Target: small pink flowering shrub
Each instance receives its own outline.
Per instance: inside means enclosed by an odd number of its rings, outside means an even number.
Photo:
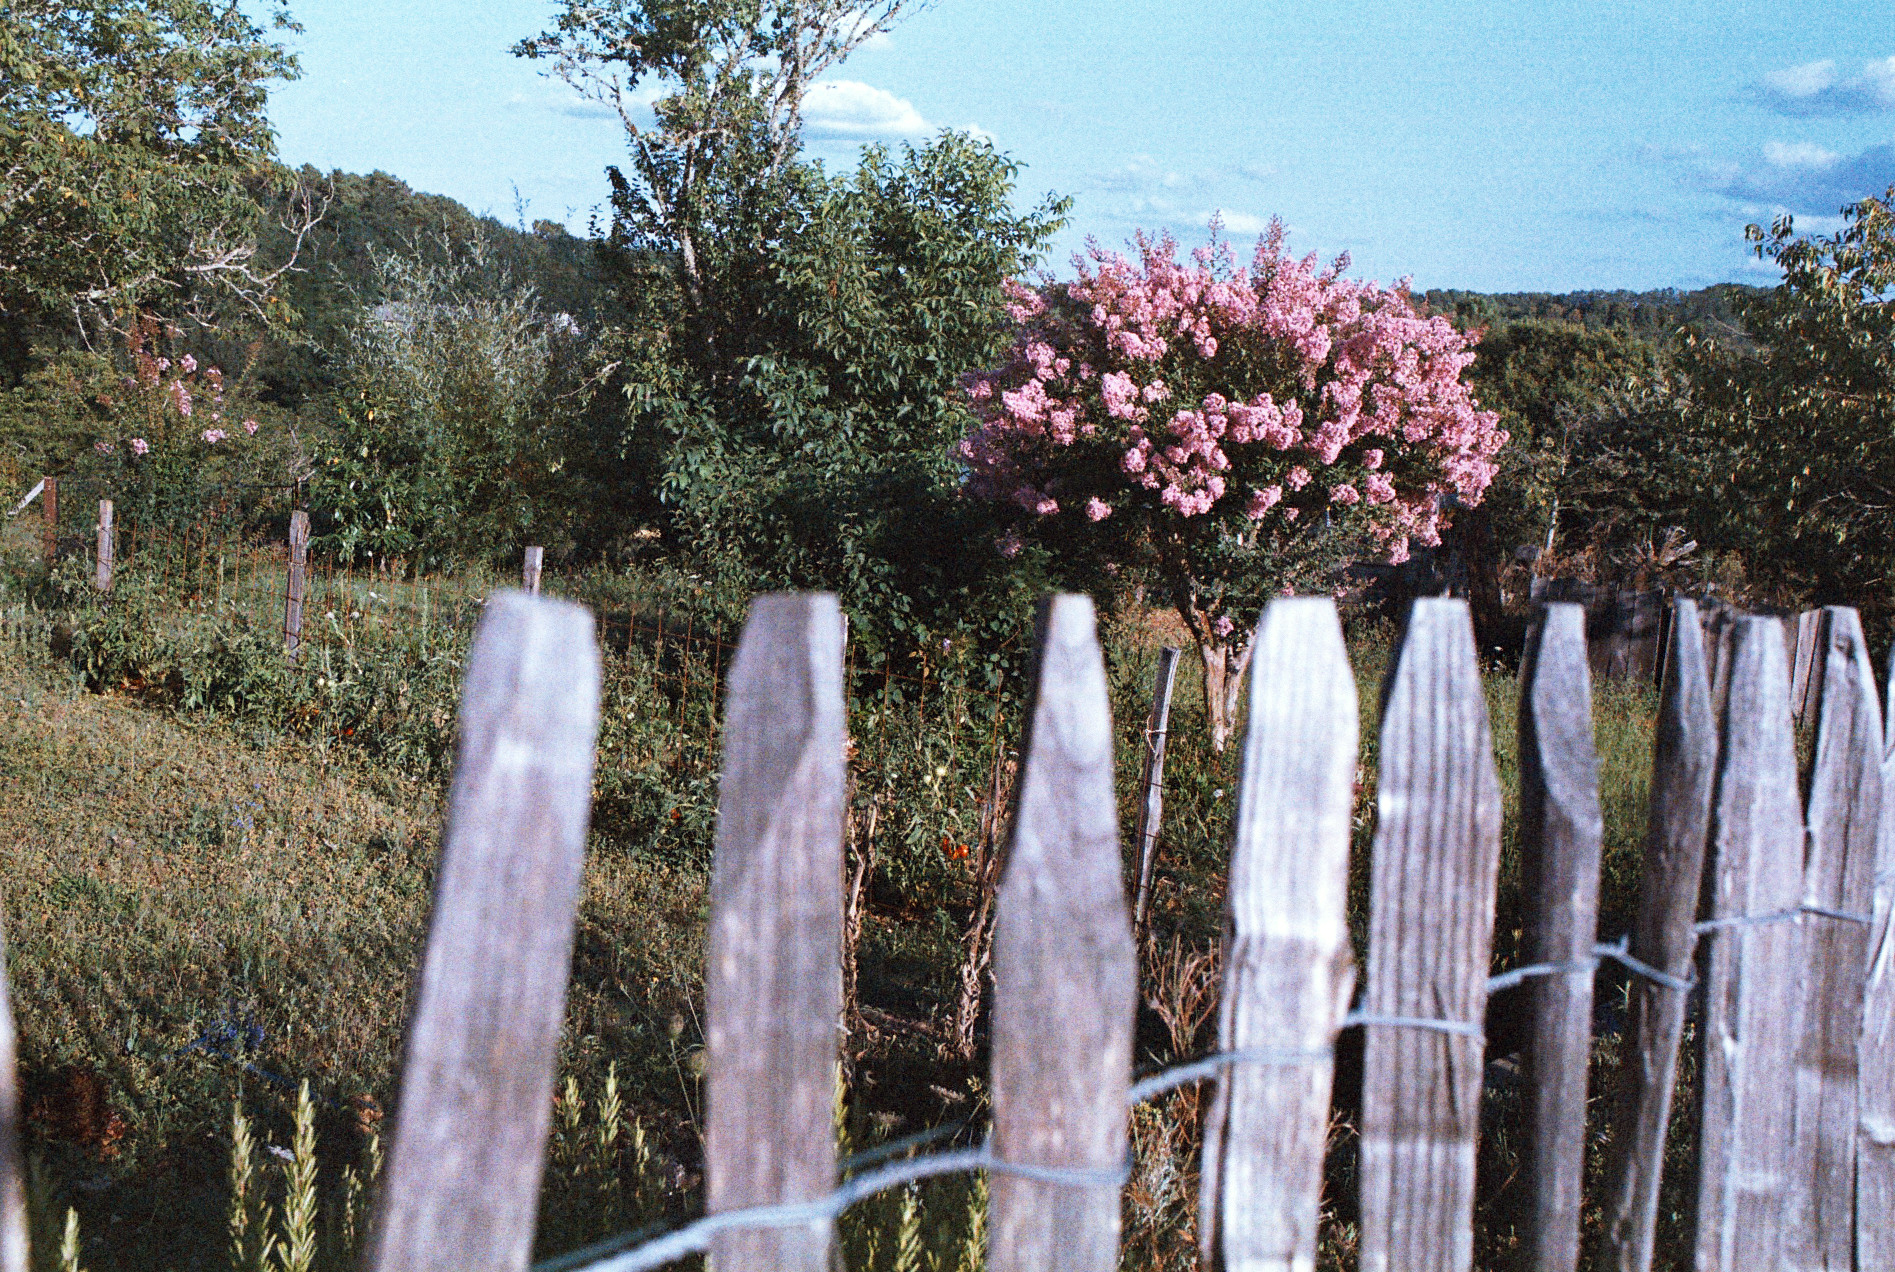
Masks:
[[[98,385],[92,399],[98,408],[89,462],[67,474],[118,502],[121,522],[140,525],[179,524],[201,525],[208,511],[240,518],[245,499],[256,490],[283,484],[280,473],[294,441],[258,435],[260,426],[217,366],[202,364],[194,354],[171,349],[182,333],[147,317],[133,324],[115,380]]]
[[[1493,477],[1506,435],[1461,380],[1476,338],[1418,313],[1404,283],[1391,289],[1342,277],[1346,256],[1327,268],[1285,254],[1282,224],[1273,222],[1245,271],[1217,234],[1184,264],[1171,237],[1139,237],[1136,263],[1093,246],[1076,279],[1035,291],[1014,283],[1008,310],[1017,330],[1010,361],[964,381],[979,422],[959,446],[971,494],[1015,511],[1002,548],[1018,549],[1021,528],[1065,550],[1087,553],[1110,570],[1143,570],[1170,595],[1205,655],[1215,741],[1222,746],[1260,607],[1276,592],[1318,582],[1333,565],[1370,552],[1401,563],[1413,544],[1436,545],[1453,503],[1477,504]]]

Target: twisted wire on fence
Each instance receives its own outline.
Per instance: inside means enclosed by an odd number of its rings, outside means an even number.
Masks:
[[[707,1216],[673,1231],[658,1231],[655,1226],[620,1235],[535,1265],[532,1272],[646,1272],[708,1249],[715,1235],[735,1229],[779,1228],[831,1222],[855,1204],[881,1192],[943,1175],[982,1171],[1009,1174],[1051,1184],[1075,1187],[1121,1187],[1131,1177],[1132,1161],[1111,1168],[1059,1169],[1008,1161],[995,1156],[990,1139],[978,1147],[931,1154],[894,1163],[863,1174],[850,1172],[961,1132],[966,1122],[923,1132],[850,1158],[843,1165],[844,1181],[824,1197],[805,1202],[735,1209]],[[1182,1086],[1217,1076],[1236,1065],[1293,1065],[1330,1060],[1334,1048],[1249,1048],[1216,1053],[1166,1068],[1129,1086],[1127,1107],[1139,1106]],[[1668,989],[1688,993],[1697,983],[1650,966],[1628,953],[1629,937],[1594,945],[1592,958],[1570,962],[1531,964],[1493,975],[1485,984],[1489,995],[1540,977],[1596,972],[1603,961],[1612,961]],[[1337,1030],[1368,1027],[1409,1028],[1483,1039],[1483,1026],[1476,1022],[1372,1013],[1357,1009],[1343,1016]],[[1796,920],[1806,915],[1858,923],[1870,923],[1869,916],[1804,904],[1791,909],[1695,923],[1696,934]]]

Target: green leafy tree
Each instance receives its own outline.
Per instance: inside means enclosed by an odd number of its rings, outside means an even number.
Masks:
[[[571,460],[574,379],[583,354],[579,329],[544,312],[534,289],[491,261],[484,238],[465,245],[415,243],[407,253],[374,253],[377,283],[362,299],[342,350],[343,391],[309,491],[319,542],[346,558],[403,558],[440,566],[451,558],[514,554],[529,539],[558,551],[569,546],[561,514],[580,500],[563,473]]]
[[[263,213],[257,189],[283,178],[273,163],[274,137],[266,115],[267,86],[297,73],[294,57],[238,7],[207,0],[14,0],[0,10],[0,316],[10,326],[65,313],[83,328],[141,308],[189,309],[205,320],[231,300],[252,315],[266,313],[284,262],[265,267],[256,254]],[[305,230],[320,214],[313,191],[305,191],[294,222]],[[275,27],[291,28],[287,14],[277,13]]]
[[[1895,360],[1895,191],[1844,208],[1845,226],[1831,235],[1798,235],[1789,216],[1747,230],[1759,256],[1784,270],[1781,285],[1744,303],[1739,310],[1753,352],[1702,349],[1698,372],[1698,428],[1728,438],[1728,461],[1706,482],[1707,514],[1721,540],[1744,553],[1753,576],[1791,601],[1856,605],[1885,632],[1895,605]]]
[[[709,409],[683,419],[665,463],[661,488],[681,527],[699,548],[736,561],[762,585],[836,587],[866,621],[866,635],[923,644],[959,622],[973,592],[998,584],[989,517],[959,500],[960,468],[951,451],[972,420],[956,387],[963,372],[996,361],[1007,349],[1004,283],[1032,263],[1064,213],[1056,199],[1022,215],[1011,207],[1013,165],[983,141],[947,134],[900,157],[871,148],[854,174],[827,180],[808,172],[785,219],[792,225],[744,289],[746,321],[727,335],[741,372],[725,385],[710,381],[697,400]]]
[[[713,257],[739,227],[753,223],[743,209],[793,163],[800,143],[802,100],[809,85],[871,37],[888,29],[917,0],[564,0],[552,29],[515,46],[519,56],[551,62],[554,74],[589,98],[612,108],[621,120],[631,152],[630,172],[609,168],[616,235],[635,247],[654,248],[670,258],[693,313],[703,314],[709,301],[706,278],[718,268]],[[661,88],[648,104],[653,120],[646,122],[640,86]]]

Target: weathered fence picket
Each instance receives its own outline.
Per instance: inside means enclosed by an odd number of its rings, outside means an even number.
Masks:
[[[1519,719],[1520,824],[1529,963],[1559,968],[1528,983],[1532,1020],[1525,1067],[1530,1133],[1526,1178],[1532,1210],[1525,1265],[1540,1272],[1570,1272],[1578,1266],[1585,1137],[1587,1075],[1591,1047],[1594,955],[1603,831],[1591,721],[1591,697],[1583,607],[1573,604],[1551,604],[1529,645],[1523,667]]]
[[[1706,970],[1706,1007],[1699,1074],[1702,1108],[1695,1266],[1708,1272],[1774,1271],[1780,1266],[1792,1128],[1794,1056],[1799,1029],[1798,975],[1805,935],[1797,908],[1802,898],[1803,833],[1782,624],[1771,618],[1746,617],[1736,620],[1713,820],[1711,876],[1712,916]]]
[[[99,513],[96,531],[95,586],[100,592],[110,593],[113,587],[115,534],[114,527],[114,505],[112,500],[104,499],[99,501]]]
[[[308,515],[304,510],[292,511],[289,526],[284,633],[284,647],[289,658],[294,661],[301,643],[307,583],[307,552],[310,532]]]
[[[1136,994],[1136,960],[1121,874],[1107,682],[1090,599],[1062,594],[1042,606],[1038,636],[1037,677],[993,939],[995,998],[992,1028],[992,1149],[1002,1166],[991,1183],[990,1266],[995,1272],[1112,1272],[1116,1268]]]
[[[1807,814],[1808,837],[1802,901],[1806,917],[1801,1034],[1797,1051],[1791,1181],[1786,1220],[1785,1267],[1795,1270],[1848,1270],[1853,1263],[1858,1056],[1881,797],[1883,728],[1874,675],[1856,610],[1831,606],[1823,612],[1815,658],[1823,670],[1811,669],[1820,715]]]
[[[56,561],[58,542],[58,478],[48,475],[44,478],[41,498],[42,554],[44,562],[49,569]]]
[[[21,1095],[17,1063],[17,1046],[6,965],[4,933],[0,931],[0,1272],[28,1272],[28,1232],[26,1202],[26,1177],[21,1141]]]
[[[592,616],[577,606],[501,592],[488,605],[470,653],[459,723],[458,749],[434,904],[405,1051],[393,1139],[364,1264],[368,1272],[445,1272],[475,1268],[514,1272],[527,1267],[552,1100],[555,1053],[562,1018],[589,811],[601,674]]]
[[[1382,724],[1365,1001],[1367,1023],[1360,1151],[1361,1203],[1360,1265],[1364,1272],[1464,1272],[1471,1267],[1475,1161],[1483,1067],[1482,1031],[1500,844],[1501,802],[1470,620],[1465,602],[1431,597],[1415,601],[1386,699]]]
[[[1142,792],[1134,838],[1137,851],[1138,871],[1133,912],[1134,935],[1142,943],[1147,930],[1152,885],[1162,824],[1163,800],[1163,778],[1170,708],[1177,666],[1182,652],[1178,647],[1164,646],[1159,651],[1152,706],[1148,717],[1141,787]]]
[[[542,546],[526,546],[523,556],[522,581],[524,590],[533,595],[539,595],[543,564],[544,550]]]
[[[707,1208],[713,1214],[746,1207],[815,1201],[833,1189],[837,1172],[833,1119],[840,1042],[843,812],[845,741],[840,612],[835,597],[825,594],[772,594],[754,599],[728,678],[725,764],[720,787],[707,959]],[[791,1226],[721,1232],[712,1239],[712,1262],[723,1272],[828,1272],[832,1224],[821,1219]]]
[[[1615,1272],[1649,1272],[1654,1252],[1662,1171],[1679,1053],[1693,976],[1694,926],[1700,894],[1718,743],[1703,633],[1693,601],[1676,600],[1655,742],[1645,860],[1640,882],[1637,917],[1628,944],[1629,954],[1666,979],[1643,975],[1632,980],[1613,1122],[1614,1136],[1606,1186],[1604,1235],[1608,1265]]]
[[[1821,611],[1810,610],[1799,613],[1786,631],[1786,642],[1793,640],[1790,671],[1789,698],[1793,717],[1800,723],[1804,717],[1810,700],[1812,666],[1821,656],[1818,649],[1821,642]]]
[[[1878,828],[1872,885],[1873,895],[1862,1012],[1863,1026],[1858,1045],[1858,1123],[1856,1147],[1856,1269],[1895,1268],[1895,1173],[1895,650],[1890,654],[1884,757],[1882,763],[1882,814]]]
[[[1264,1272],[1313,1268],[1333,1068],[1331,1051],[1355,981],[1346,912],[1353,787],[1358,751],[1358,699],[1333,600],[1322,598],[1273,600],[1255,637],[1248,726],[1231,861],[1218,1050],[1251,1056],[1223,1072],[1206,1125],[1199,1228],[1205,1266]]]

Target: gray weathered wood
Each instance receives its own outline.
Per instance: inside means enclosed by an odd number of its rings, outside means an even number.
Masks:
[[[1802,896],[1803,836],[1782,624],[1771,618],[1742,618],[1736,622],[1713,817],[1712,917],[1730,924],[1707,933],[1706,1012],[1700,1070],[1702,1121],[1695,1266],[1705,1272],[1779,1269],[1791,1134],[1803,927],[1800,919],[1778,917],[1797,908]]]
[[[1801,722],[1810,704],[1811,673],[1812,665],[1819,656],[1818,650],[1821,615],[1820,610],[1801,611],[1794,620],[1794,643],[1790,676],[1790,700],[1793,718]]]
[[[1062,594],[1045,602],[1039,624],[1037,681],[994,933],[995,1000],[992,1030],[992,1149],[1002,1162],[1097,1173],[1097,1182],[1051,1182],[997,1170],[991,1184],[990,1267],[995,1272],[1114,1272],[1121,1206],[1116,1180],[1127,1152],[1127,1108],[1136,1000],[1136,959],[1121,876],[1107,682],[1089,598]]]
[[[832,1190],[837,1173],[833,1115],[840,1041],[845,734],[840,610],[833,594],[773,594],[754,599],[729,675],[707,958],[707,1207],[711,1212],[817,1200]],[[712,1265],[722,1272],[827,1272],[832,1225],[826,1221],[796,1227],[724,1232],[712,1240]]]
[[[26,1200],[26,1178],[22,1154],[20,1093],[15,1030],[10,1001],[10,988],[6,973],[4,935],[0,933],[0,1272],[29,1272]]]
[[[1251,701],[1231,863],[1218,1049],[1308,1052],[1311,1058],[1285,1064],[1237,1063],[1221,1077],[1206,1125],[1199,1227],[1205,1265],[1254,1272],[1305,1270],[1314,1266],[1332,1078],[1331,1048],[1352,994],[1354,974],[1346,911],[1353,786],[1358,750],[1358,699],[1334,603],[1328,597],[1273,600],[1256,635],[1251,676]]]
[[[1889,667],[1890,707],[1882,772],[1882,806],[1885,811],[1878,828],[1861,1037],[1858,1046],[1858,1117],[1856,1179],[1856,1269],[1895,1268],[1895,654],[1892,650]]]
[[[1170,704],[1181,650],[1176,647],[1165,646],[1160,649],[1152,704],[1147,723],[1140,803],[1134,840],[1138,848],[1139,870],[1133,912],[1134,933],[1142,941],[1148,925],[1152,883],[1162,823],[1164,766]]]
[[[97,528],[97,540],[95,585],[99,591],[108,593],[112,590],[114,567],[114,507],[112,499],[100,500]]]
[[[1499,854],[1501,804],[1487,715],[1466,604],[1457,600],[1428,598],[1415,601],[1383,712],[1364,1011],[1377,1015],[1442,1020],[1478,1034],[1484,1014]],[[1483,1064],[1481,1037],[1410,1026],[1368,1026],[1361,1133],[1361,1269],[1365,1272],[1463,1272],[1471,1266],[1476,1143]]]
[[[292,511],[289,525],[288,564],[284,634],[284,647],[291,660],[295,659],[301,640],[307,584],[307,548],[310,534],[308,515],[304,510]]]
[[[1630,954],[1680,982],[1693,979],[1694,926],[1700,895],[1718,745],[1703,635],[1693,601],[1676,599],[1655,745],[1645,857]],[[1612,1149],[1604,1195],[1606,1266],[1617,1272],[1649,1272],[1653,1257],[1664,1154],[1678,1059],[1689,996],[1686,990],[1638,976],[1631,980],[1629,1010],[1615,1104]]]
[[[42,553],[45,564],[49,567],[55,562],[57,554],[58,516],[58,478],[48,475],[44,480],[41,499],[42,515]]]
[[[488,603],[471,651],[460,712],[458,749],[430,926],[405,1053],[393,1141],[364,1264],[368,1272],[460,1272],[475,1268],[514,1272],[527,1266],[532,1239],[588,820],[600,687],[600,663],[590,613],[576,606],[501,592]]]
[[[1881,812],[1883,729],[1873,670],[1857,610],[1828,606],[1817,629],[1821,638],[1810,677],[1821,697],[1810,704],[1820,711],[1814,764],[1809,791],[1803,901],[1808,907],[1801,1035],[1796,1058],[1794,1133],[1786,1223],[1785,1267],[1850,1272],[1854,1262],[1855,1168],[1857,1121],[1857,1049],[1861,1032],[1869,925],[1813,912],[1817,909],[1867,916],[1872,905],[1876,844]]]
[[[1543,1272],[1568,1272],[1577,1267],[1585,1141],[1585,1119],[1594,976],[1592,948],[1595,942],[1603,829],[1592,726],[1584,608],[1571,604],[1549,605],[1523,665],[1519,721],[1520,819],[1527,912],[1527,962],[1560,965],[1570,969],[1528,982],[1532,1019],[1525,1078],[1530,1128],[1526,1181],[1533,1214],[1526,1233],[1526,1267]]]
[[[539,595],[540,585],[543,562],[543,547],[535,545],[525,547],[523,562],[523,585],[528,594]]]

